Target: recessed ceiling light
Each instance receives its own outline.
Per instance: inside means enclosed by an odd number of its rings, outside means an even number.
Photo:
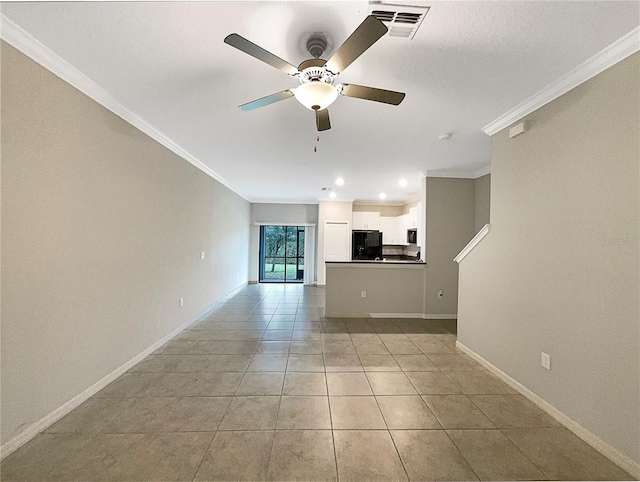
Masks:
[[[383,192],[384,193],[380,193],[379,196],[380,199],[385,199],[387,197],[385,193]]]
[[[329,198],[334,198],[336,197],[336,193],[332,191],[329,195],[331,197]]]
[[[406,187],[407,185],[407,181],[406,179],[402,179],[399,181],[399,185],[402,187]]]
[[[344,183],[344,179],[340,177],[336,179],[335,184],[339,186],[342,186]]]

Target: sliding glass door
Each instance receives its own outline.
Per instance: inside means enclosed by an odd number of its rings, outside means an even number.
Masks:
[[[302,283],[304,272],[304,240],[305,232],[303,226],[260,226],[260,269],[259,278],[260,282],[291,282]]]

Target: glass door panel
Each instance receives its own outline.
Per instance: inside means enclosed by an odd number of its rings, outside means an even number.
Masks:
[[[260,282],[302,282],[304,273],[304,227],[294,226],[261,226],[260,235],[260,269],[259,278]]]

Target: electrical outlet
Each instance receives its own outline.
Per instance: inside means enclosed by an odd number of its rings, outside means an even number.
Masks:
[[[367,291],[361,291],[361,298],[366,298],[367,293],[365,292]]]
[[[438,296],[437,294],[438,299],[442,299],[443,297],[443,291],[441,290],[439,291],[438,292]]]
[[[551,364],[550,355],[546,353],[542,352],[541,355],[541,366],[549,370],[551,369]]]
[[[184,306],[184,300],[183,298],[179,298],[179,306],[180,308]]]
[[[200,255],[200,259],[203,260],[205,259],[205,251],[202,251]]]

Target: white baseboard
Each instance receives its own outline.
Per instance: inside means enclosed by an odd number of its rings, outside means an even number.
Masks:
[[[224,301],[246,286],[245,282],[233,291],[212,304],[175,329],[143,351],[104,377],[85,390],[45,416],[0,446],[0,461],[9,455],[60,419],[145,358],[192,324],[199,320]]]
[[[396,318],[417,319],[422,319],[423,314],[419,313],[369,313],[368,315],[372,318]]]
[[[422,317],[424,319],[448,320],[456,320],[457,318],[457,314],[423,314]]]
[[[331,318],[377,318],[406,319],[427,319],[440,320],[457,319],[457,314],[434,314],[412,313],[369,313],[363,312],[359,313],[353,312],[349,312],[345,313],[326,313],[324,317]]]
[[[482,365],[488,370],[532,402],[564,426],[598,451],[625,470],[637,479],[640,479],[640,464],[631,459],[587,429],[583,427],[520,383],[508,375],[485,359],[458,341],[455,346],[464,353]]]

